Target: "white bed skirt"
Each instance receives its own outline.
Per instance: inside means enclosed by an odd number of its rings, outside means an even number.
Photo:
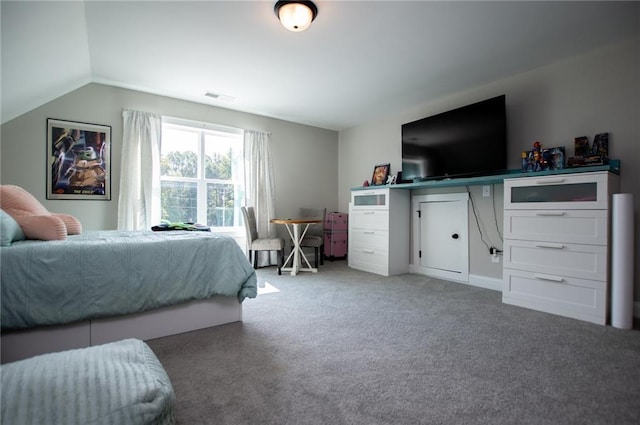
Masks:
[[[1,363],[8,363],[41,354],[102,344],[129,338],[147,340],[234,322],[242,320],[242,305],[235,297],[219,296],[206,300],[197,300],[181,304],[129,315],[98,319],[59,326],[50,326],[3,333],[0,340]]]

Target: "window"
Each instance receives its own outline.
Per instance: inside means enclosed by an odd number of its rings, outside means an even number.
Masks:
[[[209,124],[164,118],[162,127],[160,179],[161,183],[161,218],[174,222],[192,222],[212,226],[212,230],[234,231],[243,226],[240,209],[244,201],[243,131]]]

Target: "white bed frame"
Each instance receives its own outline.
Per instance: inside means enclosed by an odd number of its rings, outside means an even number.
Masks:
[[[46,353],[103,344],[128,338],[147,340],[234,322],[242,321],[242,305],[235,297],[217,296],[207,300],[197,300],[177,305],[169,306],[140,313],[114,317],[90,320],[61,326],[49,326],[3,333],[0,339],[1,363],[11,362]]]

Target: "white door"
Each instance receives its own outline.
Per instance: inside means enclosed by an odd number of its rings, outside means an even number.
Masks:
[[[415,273],[419,273],[434,277],[463,282],[468,282],[469,274],[469,259],[468,204],[469,196],[467,192],[442,194],[418,195],[412,197],[412,208],[414,212],[412,216],[413,241],[412,265],[410,270]]]

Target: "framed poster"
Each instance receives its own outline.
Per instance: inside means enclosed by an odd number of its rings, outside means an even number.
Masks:
[[[110,159],[111,127],[109,126],[52,119],[47,119],[47,199],[106,200],[111,200],[110,175],[111,164]]]
[[[381,164],[375,165],[371,181],[371,185],[386,185],[390,170],[390,163],[386,164]]]

